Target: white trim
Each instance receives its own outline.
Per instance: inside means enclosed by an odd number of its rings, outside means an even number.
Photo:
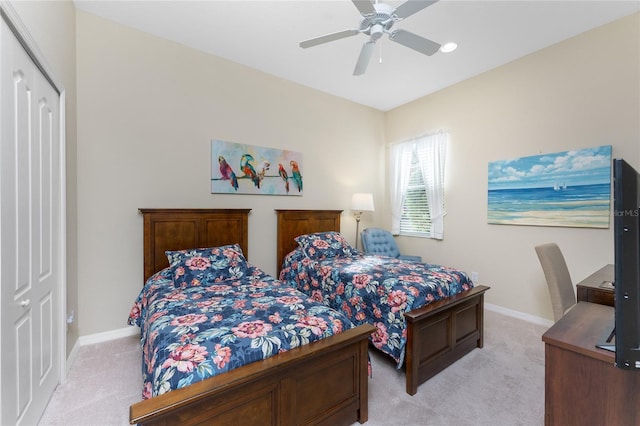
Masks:
[[[66,361],[66,370],[65,375],[68,375],[77,356],[80,346],[78,342],[78,340],[76,340],[76,342],[73,347]]]
[[[59,177],[60,185],[59,213],[60,217],[59,229],[60,247],[60,263],[59,267],[60,273],[59,297],[60,321],[59,326],[60,344],[60,384],[66,383],[67,373],[66,359],[67,349],[67,324],[66,320],[67,316],[67,258],[67,229],[66,224],[67,220],[66,191],[66,117],[65,109],[66,101],[66,91],[63,90],[60,94],[59,99],[60,130],[59,141],[59,163],[60,173]]]
[[[132,336],[140,334],[140,327],[129,326],[124,328],[83,336],[79,337],[78,342],[79,346],[85,346],[91,344],[100,343],[120,338]]]
[[[517,311],[506,308],[491,304],[485,303],[485,307],[487,310],[526,321],[532,323],[543,326],[548,327],[552,326],[554,323],[553,321],[540,317],[535,316]]]

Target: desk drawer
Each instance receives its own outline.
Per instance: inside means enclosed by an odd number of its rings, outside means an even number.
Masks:
[[[577,300],[578,302],[582,301],[599,304],[603,305],[614,306],[614,292],[609,289],[604,289],[592,287],[588,287],[579,285],[577,287]]]

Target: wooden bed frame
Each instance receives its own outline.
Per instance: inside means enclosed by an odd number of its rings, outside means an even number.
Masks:
[[[361,326],[274,356],[135,404],[130,407],[130,423],[146,425],[194,425],[198,424],[219,425],[304,425],[308,424],[349,425],[357,421],[364,423],[368,418],[368,337],[376,329],[372,326]],[[240,243],[246,256],[248,209],[140,209],[144,219],[144,279],[168,265],[163,251]]]
[[[433,303],[406,313],[408,340],[405,353],[406,392],[411,395],[415,394],[419,385],[435,375],[474,349],[483,347],[484,293],[490,288],[486,286],[477,286],[470,290],[447,299]],[[340,218],[341,210],[277,210],[277,270],[279,275],[285,256],[297,247],[295,236],[309,233],[331,231],[340,231]]]

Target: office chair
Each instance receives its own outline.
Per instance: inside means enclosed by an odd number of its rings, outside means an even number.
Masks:
[[[543,269],[548,286],[551,299],[554,316],[556,322],[566,314],[576,303],[576,297],[572,281],[563,255],[557,244],[553,243],[546,243],[535,247],[535,249]]]
[[[394,238],[390,232],[379,228],[366,228],[361,234],[363,249],[364,253],[392,257],[400,259],[418,262],[422,262],[421,256],[401,255]]]

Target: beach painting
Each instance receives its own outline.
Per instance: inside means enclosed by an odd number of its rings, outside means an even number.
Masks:
[[[610,228],[611,180],[611,145],[591,148],[525,157],[509,160],[494,161],[488,164],[488,224],[602,228]]]
[[[211,140],[211,192],[221,194],[248,194],[301,196],[303,192],[303,173],[302,154],[298,152],[217,140]]]

